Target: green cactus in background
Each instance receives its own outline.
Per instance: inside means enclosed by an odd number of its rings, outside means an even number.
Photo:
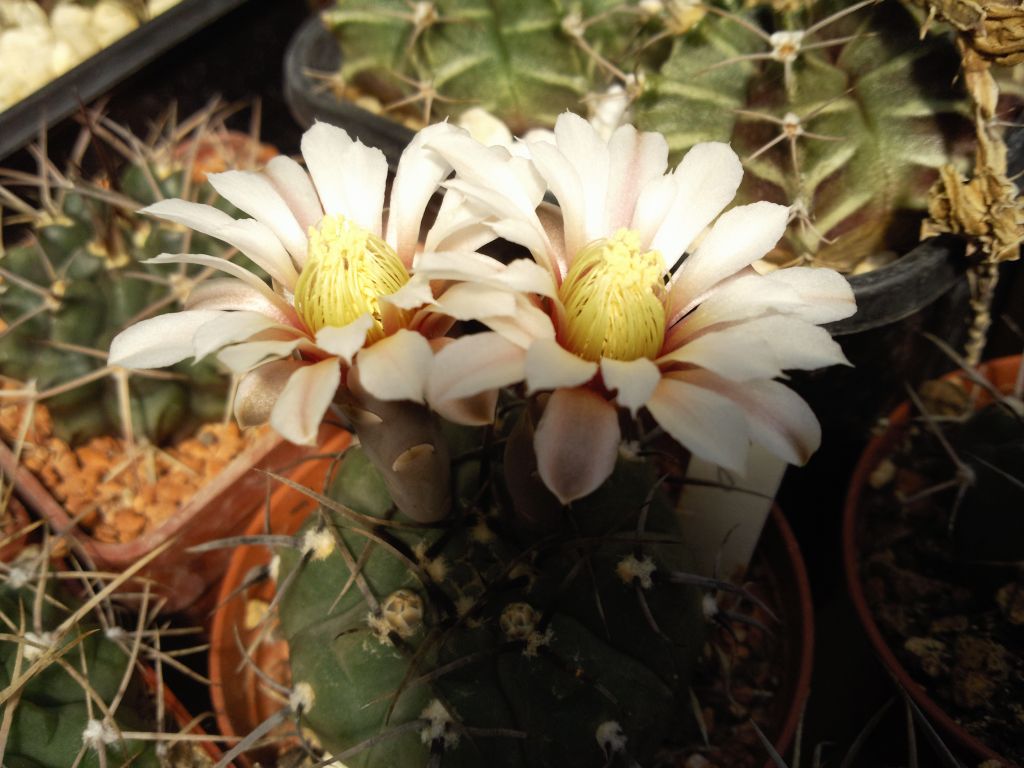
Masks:
[[[624,76],[621,64],[633,43],[629,33],[634,15],[617,13],[623,3],[613,0],[496,2],[473,0],[408,3],[404,0],[343,0],[324,14],[324,21],[339,39],[343,57],[340,79],[380,98],[387,108],[421,104],[427,122],[458,115],[471,106],[482,107],[503,120],[515,132],[552,125],[558,114],[566,110],[580,111],[585,96],[602,91],[616,78]]]
[[[49,178],[55,171],[40,169],[40,207],[6,193],[19,215],[13,219],[30,227],[21,245],[8,248],[0,260],[0,375],[25,382],[31,381],[52,415],[56,435],[72,445],[101,434],[122,434],[129,438],[144,437],[156,445],[223,416],[230,381],[211,361],[179,365],[170,371],[129,373],[104,366],[111,337],[143,317],[178,308],[192,285],[205,278],[207,271],[143,263],[161,253],[190,251],[230,256],[222,243],[165,222],[146,220],[133,215],[138,208],[162,198],[188,196],[210,199],[211,189],[193,182],[186,155],[176,151],[182,140],[176,136],[152,147],[129,151],[125,167],[93,181]]]
[[[809,262],[851,272],[879,267],[917,244],[931,186],[940,167],[951,162],[966,170],[974,143],[969,101],[958,78],[961,59],[950,36],[936,34],[920,40],[921,21],[897,0],[779,2],[768,5],[727,1],[705,4],[675,0],[511,3],[340,0],[323,18],[338,38],[343,59],[340,77],[396,108],[422,103],[428,121],[458,115],[469,106],[482,106],[506,122],[514,133],[551,125],[560,111],[595,112],[608,88],[618,85],[629,108],[624,117],[641,129],[665,133],[675,162],[698,141],[727,141],[744,160],[745,174],[739,202],[766,200],[792,206],[795,223],[770,259],[779,264]]]
[[[674,39],[673,49],[661,69],[647,78],[645,91],[633,106],[637,127],[664,132],[676,159],[697,141],[728,140],[744,161],[745,175],[740,194],[742,201],[768,200],[792,206],[799,225],[791,226],[773,258],[783,264],[806,260],[850,272],[868,257],[877,257],[864,267],[876,267],[912,246],[919,239],[918,228],[937,169],[955,158],[966,168],[973,132],[968,98],[957,80],[960,57],[949,37],[920,38],[918,20],[896,1],[849,4],[820,0],[786,11],[761,6],[748,11],[712,9],[690,30]]]
[[[678,536],[675,515],[649,462],[624,459],[600,491],[539,525],[512,513],[511,491],[503,486],[503,440],[488,432],[463,432],[451,441],[457,494],[451,518],[436,526],[416,525],[396,513],[383,480],[359,447],[344,453],[320,510],[296,537],[297,547],[280,550],[278,605],[281,631],[289,643],[292,674],[291,704],[327,751],[348,766],[583,766],[642,763],[691,724],[688,679],[704,640],[701,594],[686,581],[687,558]]]
[[[155,742],[121,737],[122,732],[150,731],[152,726],[141,714],[152,709],[140,680],[132,671],[134,658],[90,617],[61,626],[79,604],[61,587],[55,587],[52,575],[44,600],[38,600],[36,589],[28,585],[16,587],[9,580],[0,587],[0,612],[10,626],[0,644],[0,686],[8,695],[7,707],[14,708],[3,752],[4,765],[14,768],[65,768],[73,763],[86,768],[127,765],[156,768],[162,765]]]

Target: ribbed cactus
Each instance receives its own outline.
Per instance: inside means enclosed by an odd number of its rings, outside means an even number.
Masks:
[[[441,0],[437,2],[407,2],[403,0],[343,0],[324,14],[324,21],[339,39],[343,55],[340,77],[345,83],[354,83],[393,107],[409,105],[414,115],[419,104],[430,122],[459,114],[470,107],[482,107],[506,122],[514,132],[552,125],[558,114],[566,110],[582,110],[584,96],[604,90],[621,71],[612,62],[621,62],[634,41],[629,34],[635,15],[619,13],[623,4],[615,0],[494,2],[490,0]]]
[[[770,259],[781,264],[808,261],[846,271],[878,267],[916,244],[931,185],[945,163],[968,168],[973,136],[969,102],[958,78],[960,59],[951,37],[935,34],[920,40],[920,20],[896,0],[852,3],[839,0],[762,4],[727,2],[701,4],[671,0],[635,3],[606,0],[578,3],[538,0],[527,3],[340,0],[323,18],[339,39],[343,59],[340,77],[396,108],[422,104],[430,122],[457,115],[470,106],[481,106],[504,120],[516,134],[534,127],[550,127],[561,111],[593,112],[610,86],[621,86],[637,128],[665,133],[675,161],[699,141],[727,141],[744,158],[745,176],[738,203],[766,200],[792,206],[796,221]]]
[[[35,588],[24,586],[15,588],[8,583],[0,587],[0,609],[11,622],[21,617],[29,627],[17,633],[9,629],[0,644],[0,687],[7,689],[15,681],[21,681],[37,665],[41,665],[18,690],[17,697],[6,704],[14,709],[3,753],[5,765],[14,768],[65,768],[73,763],[86,768],[128,765],[151,768],[163,766],[155,742],[120,738],[119,731],[149,731],[152,727],[141,714],[152,709],[140,680],[134,673],[121,693],[125,675],[132,663],[131,656],[92,619],[83,619],[62,633],[58,628],[78,605],[64,589],[51,587],[40,608],[38,626],[33,624],[34,607],[37,603]],[[103,708],[108,709],[117,702],[112,720],[105,718]]]
[[[899,2],[850,4],[821,0],[794,9],[710,10],[692,29],[674,39],[672,52],[659,71],[648,76],[645,90],[633,107],[637,127],[664,132],[676,157],[701,140],[729,141],[744,161],[745,173],[740,195],[743,201],[769,200],[792,206],[799,223],[789,229],[773,258],[781,263],[814,259],[815,263],[849,272],[868,256],[895,256],[916,243],[930,185],[939,167],[955,158],[965,166],[970,143],[969,101],[957,82],[959,57],[952,41],[944,36],[920,40],[918,22]]]
[[[458,492],[452,516],[438,526],[419,526],[396,514],[383,480],[358,447],[343,456],[321,514],[310,519],[297,539],[303,546],[281,550],[278,580],[281,630],[290,645],[293,704],[327,751],[349,766],[584,766],[643,763],[687,726],[689,671],[703,643],[704,625],[699,591],[683,584],[686,561],[671,508],[649,463],[624,460],[602,489],[538,530],[512,512],[513,503],[502,481],[502,439],[476,444],[464,434],[452,447]]]
[[[225,245],[170,224],[133,217],[130,211],[162,197],[181,195],[187,178],[183,159],[160,166],[151,155],[136,157],[109,186],[77,181],[73,190],[61,189],[35,210],[25,202],[22,216],[32,228],[23,244],[8,248],[0,260],[0,375],[23,381],[32,381],[50,410],[57,436],[73,444],[101,434],[125,434],[160,443],[205,421],[222,419],[229,380],[210,362],[182,365],[153,377],[132,376],[126,390],[116,372],[103,367],[111,337],[142,317],[177,308],[198,274],[196,270],[187,273],[174,267],[141,263],[161,253],[189,250],[211,254],[225,253]],[[129,405],[130,426],[123,422]]]

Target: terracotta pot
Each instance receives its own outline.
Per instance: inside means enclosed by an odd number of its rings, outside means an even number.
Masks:
[[[274,594],[274,585],[268,582],[248,587],[241,595],[231,596],[251,570],[269,562],[272,554],[262,547],[240,547],[233,555],[220,589],[219,607],[213,619],[209,663],[211,695],[219,729],[224,736],[242,737],[283,706],[267,693],[250,665],[244,664],[235,629],[244,646],[256,636],[252,630],[244,630],[248,601],[270,602]],[[769,592],[779,597],[778,615],[784,630],[782,668],[788,673],[776,697],[787,705],[779,709],[776,720],[769,725],[775,747],[781,754],[790,747],[809,693],[813,663],[814,623],[810,585],[797,542],[782,512],[776,506],[764,531],[756,556],[767,563],[765,570]],[[291,487],[279,487],[271,497],[270,526],[274,534],[293,534],[317,504]],[[287,684],[289,678],[288,649],[283,640],[258,644],[251,659],[275,680]],[[329,468],[329,461],[308,462],[295,480],[306,485],[322,483]],[[255,535],[264,531],[264,520],[256,519],[247,532]],[[269,759],[273,754],[250,752],[247,757]],[[324,451],[344,449],[343,440],[336,446],[326,446]],[[253,764],[244,756],[237,761],[246,766]]]
[[[769,524],[765,526],[754,558],[762,557],[768,565],[766,569],[772,592],[779,597],[777,610],[783,631],[783,669],[787,674],[776,696],[777,700],[787,702],[786,708],[780,711],[780,719],[772,725],[776,728],[773,743],[780,754],[784,754],[791,746],[810,693],[814,651],[814,615],[811,589],[805,565],[795,536],[780,508],[773,505]],[[774,764],[768,761],[764,768],[774,768]]]
[[[209,674],[211,698],[219,730],[225,736],[244,736],[281,707],[281,703],[265,694],[252,666],[244,662],[242,650],[235,638],[236,629],[243,646],[247,646],[257,633],[247,627],[247,610],[254,600],[268,605],[275,593],[275,585],[267,581],[251,586],[238,595],[231,596],[252,569],[268,564],[273,556],[266,547],[249,546],[236,549],[231,556],[217,596],[217,607],[210,630]],[[281,484],[271,494],[269,505],[269,531],[275,534],[293,534],[318,504],[301,492]],[[311,458],[297,465],[290,477],[297,483],[310,488],[322,487],[333,462],[333,454],[343,452],[350,442],[350,434],[337,431],[327,442],[323,442],[317,458]],[[281,641],[258,643],[253,653],[254,664],[277,680],[288,682],[287,644]],[[266,518],[260,515],[251,521],[246,533],[256,535],[266,532]],[[252,751],[235,759],[241,766],[251,765],[249,758],[264,757],[273,758],[272,749],[265,752]]]
[[[16,490],[32,510],[45,519],[58,532],[68,531],[71,546],[101,571],[122,572],[163,543],[173,539],[174,543],[139,572],[139,577],[153,580],[153,596],[166,599],[165,612],[178,612],[192,607],[223,574],[227,564],[222,552],[188,553],[189,548],[201,543],[240,534],[266,497],[269,479],[255,469],[275,468],[281,471],[314,449],[292,445],[268,429],[250,444],[180,510],[162,525],[127,543],[106,543],[77,528],[66,511],[34,474],[19,465],[8,447],[0,442],[0,469],[13,480]],[[207,613],[200,608],[192,611],[201,621]],[[137,585],[125,584],[125,591],[137,590]],[[330,432],[327,427],[321,434],[322,441]]]
[[[860,512],[862,495],[872,473],[882,460],[890,456],[912,417],[911,403],[905,402],[888,416],[888,429],[868,443],[856,467],[850,482],[843,513],[843,558],[850,597],[874,651],[901,688],[907,692],[932,723],[980,759],[996,760],[1007,767],[1011,764],[965,730],[934,701],[897,658],[880,631],[867,601],[860,574],[859,555],[863,523]],[[979,372],[999,390],[1005,393],[1012,391],[1021,363],[1021,355],[996,359],[980,366]],[[959,372],[945,376],[944,380],[961,381],[969,392],[978,395],[979,404],[983,404],[991,398]]]

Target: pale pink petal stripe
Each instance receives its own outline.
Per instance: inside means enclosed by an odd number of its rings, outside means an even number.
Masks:
[[[540,478],[564,505],[593,493],[610,476],[616,463],[621,436],[617,411],[614,405],[588,389],[561,389],[553,393],[548,400],[534,436],[534,444]]]
[[[293,373],[281,393],[271,413],[270,424],[280,434],[294,444],[315,445],[320,424],[334,397],[340,383],[340,369],[337,358],[328,358],[318,363],[302,367]]]

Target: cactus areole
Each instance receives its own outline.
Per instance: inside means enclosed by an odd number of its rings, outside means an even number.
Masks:
[[[345,453],[328,492],[333,501],[306,522],[306,531],[328,531],[336,544],[329,555],[318,559],[298,548],[280,551],[280,625],[289,644],[295,705],[323,747],[351,768],[370,766],[595,766],[614,758],[636,760],[644,766],[667,740],[680,737],[688,717],[688,678],[705,632],[698,591],[671,579],[687,565],[669,502],[660,491],[653,466],[623,460],[603,489],[566,511],[556,526],[539,532],[516,524],[503,480],[501,448],[484,441],[485,430],[463,430],[449,434],[450,441],[476,458],[454,463],[458,495],[452,517],[439,526],[417,525],[396,513],[382,478],[359,447]],[[514,409],[499,434],[524,415]]]

